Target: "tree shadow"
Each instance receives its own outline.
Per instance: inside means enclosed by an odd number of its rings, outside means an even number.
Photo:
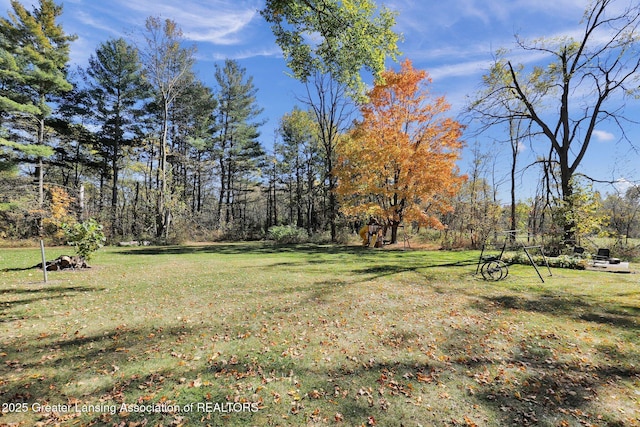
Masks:
[[[129,328],[125,324],[86,336],[80,331],[61,336],[53,334],[32,339],[25,345],[16,340],[6,339],[3,344],[4,363],[0,364],[0,377],[7,381],[0,381],[0,392],[3,402],[35,404],[67,404],[74,402],[95,404],[108,402],[118,404],[143,403],[143,399],[138,401],[137,396],[162,391],[166,377],[168,383],[179,384],[182,377],[196,377],[188,373],[196,369],[189,364],[187,356],[172,351],[180,341],[204,333],[202,328],[178,324],[163,328],[153,327]],[[132,373],[129,366],[144,366],[143,361],[154,358],[164,359],[163,369],[154,364],[147,369],[141,368]],[[61,391],[75,383],[89,388],[76,395],[68,394]],[[106,414],[96,414],[93,421],[84,425],[103,424],[105,420],[99,417]],[[50,421],[47,417],[56,415],[32,413],[31,416]],[[157,414],[161,417],[174,418],[169,414]],[[32,418],[33,426],[38,419]]]
[[[492,348],[496,336],[494,330],[500,331],[501,326],[493,325],[490,317],[486,317],[477,325],[452,329],[446,340],[438,347],[448,358],[450,369],[459,373],[464,372],[471,397],[484,407],[490,409],[501,425],[561,425],[560,420],[572,417],[587,424],[593,420],[589,414],[589,408],[593,402],[598,400],[601,389],[625,380],[640,381],[640,354],[632,350],[625,350],[614,346],[596,349],[604,362],[595,362],[600,358],[593,356],[588,363],[578,356],[557,358],[553,348],[567,349],[565,342],[569,337],[551,333],[544,335],[526,333],[519,337],[510,334],[508,330],[503,330],[498,338],[504,347],[497,349]],[[627,425],[616,414],[612,414],[606,425]]]
[[[588,404],[598,398],[598,387],[625,379],[640,378],[637,366],[638,355],[611,348],[598,348],[609,355],[611,362],[603,366],[574,363],[550,363],[543,347],[532,341],[514,341],[506,351],[496,354],[477,340],[491,327],[492,320],[488,315],[483,323],[473,327],[445,329],[446,337],[433,343],[438,354],[428,357],[414,349],[425,343],[426,331],[403,325],[376,336],[377,343],[353,353],[331,346],[328,355],[337,360],[326,364],[286,355],[287,347],[301,341],[295,336],[283,335],[277,343],[266,342],[276,338],[267,336],[243,347],[225,347],[226,343],[239,344],[244,339],[233,333],[215,342],[202,339],[221,326],[210,322],[195,325],[178,323],[162,326],[145,325],[138,327],[116,326],[84,336],[82,332],[66,337],[49,337],[33,341],[25,349],[17,342],[5,341],[6,363],[0,365],[0,377],[12,380],[0,383],[0,394],[7,403],[64,403],[71,398],[94,403],[154,403],[164,399],[181,404],[192,402],[262,401],[263,408],[271,417],[252,418],[253,414],[234,414],[232,424],[256,425],[256,420],[287,419],[287,424],[308,425],[315,408],[331,408],[331,417],[339,413],[345,426],[366,424],[371,415],[382,425],[409,425],[432,415],[426,408],[417,406],[409,414],[400,409],[396,419],[390,419],[385,405],[410,406],[417,395],[438,396],[449,387],[457,390],[473,384],[473,393],[465,397],[465,410],[477,404],[503,425],[557,425],[560,411],[586,414]],[[87,415],[86,424],[114,424],[146,420],[151,424],[168,425],[181,415],[186,423],[200,424],[203,414],[154,413],[140,414]],[[333,290],[344,289],[348,282],[316,289],[309,286],[310,298],[299,298],[299,306],[288,307],[289,311],[305,313],[305,305]],[[217,357],[196,359],[184,350],[201,347],[222,353]],[[76,395],[61,394],[61,384],[78,383],[91,387]],[[504,305],[534,307],[517,300],[498,298]],[[548,303],[547,310],[566,311],[569,305]],[[379,350],[392,350],[396,356],[390,359],[381,357]],[[260,306],[260,312],[284,308],[275,304],[271,307]],[[429,403],[434,406],[448,404],[445,397]],[[499,377],[500,370],[507,370],[513,375]],[[623,422],[613,414],[609,423]],[[239,326],[228,318],[231,330]],[[486,370],[492,375],[474,376]],[[285,402],[274,403],[276,396]],[[442,426],[443,419],[433,422]],[[492,302],[495,309],[501,302]]]
[[[219,243],[207,245],[188,245],[160,246],[131,248],[117,251],[116,254],[125,255],[175,255],[204,253],[209,254],[227,254],[231,255],[246,254],[266,254],[299,253],[308,255],[327,254],[338,254],[361,255],[366,255],[369,249],[358,246],[309,244],[283,245],[279,245],[267,242],[241,242],[237,243]]]
[[[626,354],[616,359],[616,365],[600,365],[594,366],[578,363],[554,363],[536,353],[533,346],[532,350],[524,351],[494,366],[515,366],[521,374],[513,374],[511,378],[497,379],[489,379],[490,383],[481,385],[476,397],[482,404],[493,409],[503,425],[559,425],[560,420],[568,416],[587,423],[591,421],[588,408],[592,402],[598,400],[600,388],[625,380],[640,379],[640,370],[632,364],[638,362],[638,355]],[[616,414],[609,414],[610,418],[605,425],[627,425],[622,419],[617,419]]]
[[[559,294],[549,293],[532,298],[510,295],[484,297],[485,300],[503,308],[528,311],[572,318],[576,320],[583,320],[591,322],[610,325],[616,327],[628,329],[640,329],[640,324],[638,317],[638,308],[631,306],[620,306],[596,301],[592,301],[585,297],[573,295],[568,296]],[[478,305],[479,309],[483,305]]]
[[[3,311],[0,311],[0,323],[9,322],[17,320],[24,320],[29,318],[29,316],[19,313],[10,313],[16,310],[20,306],[27,306],[30,304],[38,302],[42,300],[47,300],[60,299],[65,297],[65,295],[54,295],[56,296],[51,296],[35,298],[27,298],[16,300],[6,301],[0,302],[0,307]]]
[[[5,268],[1,270],[0,271],[5,272],[15,272],[31,270],[36,268],[41,269],[41,264],[36,264],[36,265],[28,267],[18,268],[20,267],[12,268]]]
[[[52,300],[65,298],[77,293],[92,292],[102,291],[104,288],[81,286],[43,286],[35,288],[18,288],[0,289],[0,293],[3,297],[3,301],[0,301],[0,323],[18,320],[23,320],[30,317],[23,314],[13,313],[18,307],[25,306],[45,300]],[[9,298],[13,295],[20,296],[29,296],[24,298],[14,299]]]
[[[460,399],[468,410],[477,404],[503,425],[557,425],[559,412],[586,413],[603,385],[639,378],[639,355],[614,346],[595,349],[609,357],[606,365],[593,365],[549,360],[547,348],[534,340],[516,340],[498,354],[478,339],[492,327],[492,313],[498,308],[535,312],[612,325],[622,328],[633,328],[637,307],[598,305],[586,297],[546,293],[529,299],[518,295],[474,296],[471,306],[486,315],[478,327],[452,327],[447,320],[432,326],[443,331],[443,338],[433,342],[436,354],[430,357],[419,346],[425,342],[426,332],[393,318],[400,326],[370,338],[366,319],[349,319],[358,353],[334,347],[300,358],[285,354],[291,345],[307,346],[307,341],[285,322],[296,319],[311,337],[320,321],[307,317],[309,304],[329,304],[347,296],[340,293],[356,282],[341,277],[285,289],[302,294],[286,307],[282,299],[245,306],[225,320],[228,330],[218,342],[208,339],[223,327],[217,320],[188,325],[175,322],[160,327],[147,322],[139,327],[113,326],[84,336],[82,331],[63,337],[36,337],[27,342],[3,338],[3,351],[8,354],[0,368],[0,394],[5,402],[58,402],[76,398],[104,402],[157,402],[164,398],[181,403],[192,401],[252,401],[261,399],[270,416],[255,419],[309,426],[317,402],[331,408],[330,417],[341,413],[344,425],[366,425],[369,415],[379,418],[378,425],[401,425],[404,412],[391,421],[384,403],[412,406],[414,397],[424,392],[424,396],[438,396],[447,388],[465,391],[465,386],[473,385],[473,393]],[[455,266],[475,266],[475,260],[449,261],[409,257],[394,264],[380,252],[364,252],[380,263],[353,271],[363,280],[401,273],[435,274],[434,269]],[[110,425],[147,419],[148,424],[170,424],[176,414],[153,414],[88,418],[86,425]],[[15,293],[36,301],[41,291],[57,299],[67,293],[100,290],[96,288],[65,286],[50,289],[2,290],[2,294]],[[268,327],[275,322],[283,323],[283,333],[255,337],[264,323]],[[85,382],[85,389],[77,395],[61,395],[62,384]],[[406,426],[431,415],[426,409],[418,406]],[[234,415],[234,425],[255,425],[251,414]],[[185,423],[201,424],[203,413],[183,414]],[[237,333],[247,328],[256,333],[245,346]],[[186,354],[185,347],[209,352],[200,360]],[[244,248],[230,245],[220,253],[248,253]],[[313,264],[294,260],[277,264],[281,267]],[[306,249],[309,255],[327,254],[323,247]],[[435,292],[462,292],[461,288],[447,289],[446,285]],[[446,404],[446,396],[430,402],[434,406]],[[334,336],[349,338],[341,325]],[[613,413],[609,425],[624,424]],[[270,316],[271,312],[288,312],[293,316]],[[610,316],[604,321],[591,317],[598,313]],[[392,356],[383,361],[379,352],[388,351]],[[501,369],[509,371],[512,376],[498,377]],[[490,375],[474,376],[486,370]],[[322,357],[334,358],[325,364]],[[295,376],[305,379],[296,384]],[[277,395],[283,402],[274,404]],[[326,262],[341,263],[338,258]],[[162,326],[168,319],[158,319]]]
[[[100,291],[106,288],[100,288],[85,286],[50,286],[45,285],[35,288],[10,288],[0,289],[0,295],[11,294],[23,294],[46,293],[60,293],[81,292]]]
[[[406,262],[399,261],[393,264],[389,263],[385,264],[375,263],[368,267],[364,267],[352,270],[354,273],[366,276],[371,276],[366,279],[368,280],[391,276],[403,273],[412,272],[423,276],[425,283],[436,279],[437,275],[436,271],[441,268],[464,267],[476,265],[476,260],[463,260],[448,262],[442,262],[436,259],[413,259]],[[470,273],[466,271],[452,271],[450,277],[455,277],[466,276]]]

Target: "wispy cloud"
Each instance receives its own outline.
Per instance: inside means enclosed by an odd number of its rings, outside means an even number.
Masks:
[[[486,72],[491,65],[491,61],[481,60],[476,61],[462,62],[438,66],[428,69],[427,71],[434,81],[446,78],[474,76],[479,76]]]
[[[245,31],[247,27],[258,15],[259,3],[255,0],[241,0],[234,2],[215,0],[209,0],[189,1],[189,7],[184,7],[183,3],[170,0],[140,0],[132,1],[118,0],[123,8],[127,8],[139,15],[150,16],[157,16],[169,18],[175,21],[183,31],[186,39],[197,42],[207,42],[222,45],[232,45],[241,43],[245,41]]]
[[[231,45],[243,42],[243,31],[255,18],[258,13],[254,10],[240,10],[226,14],[205,19],[201,19],[198,21],[185,19],[185,22],[189,22],[188,28],[185,32],[185,37],[196,42],[209,42],[221,45]]]
[[[103,31],[107,33],[117,34],[121,31],[114,27],[113,23],[108,23],[105,21],[99,20],[84,11],[80,11],[74,14],[74,16],[82,25],[92,28],[96,30]]]
[[[615,135],[609,132],[600,130],[595,130],[594,129],[593,134],[597,141],[602,142],[610,142],[615,140]]]
[[[276,45],[275,47],[262,49],[234,51],[234,52],[230,54],[226,54],[221,52],[217,52],[213,53],[210,57],[204,59],[212,59],[216,61],[219,61],[227,59],[239,60],[258,57],[282,57],[282,52]]]

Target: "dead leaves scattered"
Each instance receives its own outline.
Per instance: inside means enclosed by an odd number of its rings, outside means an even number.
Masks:
[[[136,402],[143,404],[194,396],[209,401],[223,399],[233,402],[258,402],[262,411],[272,415],[273,424],[303,424],[384,425],[399,412],[437,418],[443,413],[448,414],[445,424],[471,427],[486,424],[486,407],[493,408],[492,415],[508,424],[534,425],[550,413],[557,414],[557,425],[598,424],[598,414],[589,413],[590,404],[605,398],[601,388],[611,386],[619,380],[615,357],[626,350],[619,346],[610,346],[611,375],[603,374],[588,351],[580,351],[563,332],[543,329],[528,330],[516,321],[506,321],[507,316],[454,308],[438,311],[428,319],[416,314],[429,303],[419,299],[398,301],[401,311],[391,312],[376,307],[382,304],[379,294],[372,293],[370,302],[338,301],[305,301],[304,304],[321,305],[327,310],[320,315],[307,314],[304,310],[227,314],[230,319],[216,330],[191,328],[198,316],[181,317],[175,331],[166,326],[137,330],[134,326],[121,323],[103,337],[93,338],[84,326],[49,332],[34,332],[32,338],[42,350],[29,360],[17,352],[0,352],[0,365],[14,377],[0,379],[0,386],[5,387],[8,381],[21,382],[23,389],[8,398],[17,400],[34,401],[32,391],[38,383],[45,383],[53,395],[60,395],[68,385],[53,383],[52,375],[36,374],[34,368],[46,370],[65,357],[60,347],[76,342],[76,352],[90,351],[95,355],[89,367],[95,377],[110,384],[99,396],[101,402]],[[157,425],[157,419],[103,414],[91,421],[101,425],[126,426]],[[135,358],[160,360],[170,367],[163,374],[151,373],[131,376],[129,362]],[[43,417],[39,425],[73,424],[80,421],[59,414]],[[161,420],[166,425],[187,425],[194,420],[176,413]],[[580,339],[596,349],[596,341],[585,333]],[[633,367],[625,374],[635,382],[639,377]],[[451,413],[462,407],[465,403],[464,412],[451,419]],[[635,415],[628,411],[618,418],[625,421]],[[467,402],[479,402],[479,410]]]

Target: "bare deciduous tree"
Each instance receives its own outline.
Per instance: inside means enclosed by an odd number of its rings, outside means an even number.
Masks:
[[[517,47],[521,50],[544,59],[536,65],[529,67],[512,63],[505,51],[499,52],[490,72],[485,78],[485,88],[470,108],[486,122],[496,124],[505,123],[516,119],[528,122],[535,138],[546,143],[551,156],[548,161],[557,161],[562,201],[570,210],[573,191],[571,180],[581,163],[594,137],[597,126],[606,121],[617,125],[626,141],[625,126],[630,122],[624,115],[625,98],[640,94],[640,63],[639,46],[640,4],[623,0],[595,0],[586,11],[582,22],[583,30],[578,38],[568,37],[527,41],[517,38]],[[573,241],[575,236],[575,223],[569,219],[563,224],[565,241]],[[504,102],[509,98],[514,102]]]

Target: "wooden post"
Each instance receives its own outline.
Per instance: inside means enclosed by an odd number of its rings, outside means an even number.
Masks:
[[[40,239],[40,246],[41,250],[42,264],[44,279],[44,283],[47,283],[48,281],[46,264],[46,260],[44,247],[44,243],[42,239]]]

